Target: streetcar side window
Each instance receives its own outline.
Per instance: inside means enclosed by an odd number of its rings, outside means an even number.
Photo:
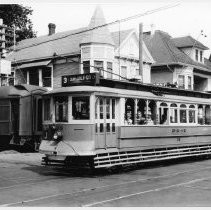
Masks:
[[[72,100],[72,115],[74,120],[86,120],[90,119],[90,101],[89,97],[73,97]]]
[[[180,106],[180,123],[187,123],[187,117],[186,106],[187,105],[183,104],[181,105]]]
[[[171,104],[170,107],[170,123],[177,123],[178,122],[177,115],[177,110],[178,112],[177,107],[177,105],[175,104]]]
[[[10,117],[10,111],[9,100],[7,103],[6,99],[4,104],[4,100],[1,100],[0,103],[0,121],[9,121]]]
[[[63,96],[61,97],[55,97],[55,117],[56,122],[68,122],[68,98],[67,96]]]
[[[211,123],[211,112],[210,105],[206,105],[205,110],[205,124],[210,125]]]
[[[50,99],[44,99],[44,121],[49,121],[50,119]]]
[[[189,108],[189,123],[195,123],[196,122],[195,119],[196,121],[195,112],[196,114],[195,110],[195,106],[194,105],[190,105]]]
[[[140,99],[137,104],[137,113],[136,120],[136,124],[141,125],[146,124],[146,114],[145,116],[146,112],[145,113],[146,105],[146,101],[142,99]]]
[[[198,124],[204,125],[202,124],[204,124],[203,120],[204,122],[204,118],[203,107],[204,106],[200,105],[198,107]]]
[[[134,104],[134,99],[128,98],[127,100],[126,98],[125,109],[125,124],[128,125],[133,125],[134,123],[134,106],[135,102]]]

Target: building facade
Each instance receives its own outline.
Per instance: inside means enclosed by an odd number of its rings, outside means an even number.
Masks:
[[[180,88],[199,91],[211,91],[211,74],[210,61],[204,57],[204,52],[209,49],[198,41],[194,39],[190,36],[175,38],[173,38],[165,32],[157,30],[153,33],[149,32],[144,33],[144,40],[155,62],[152,66],[151,71],[151,79],[152,83],[159,84],[173,84]]]
[[[33,85],[37,85],[51,89],[61,87],[61,76],[66,75],[99,72],[104,78],[121,79],[140,79],[141,77],[139,69],[139,43],[136,31],[133,29],[124,31],[110,32],[108,27],[97,27],[106,24],[102,9],[97,7],[87,27],[65,32],[55,33],[56,26],[53,24],[49,24],[49,34],[41,37],[23,40],[17,45],[16,50],[7,58],[11,60],[13,69],[15,73],[15,84],[20,84],[24,83]],[[154,61],[144,42],[143,45],[143,82],[147,83],[151,83],[151,65]]]

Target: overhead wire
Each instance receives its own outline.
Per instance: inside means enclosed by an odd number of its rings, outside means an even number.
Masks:
[[[76,35],[89,32],[100,28],[116,24],[119,24],[119,30],[120,28],[120,23],[123,22],[129,21],[133,19],[135,19],[148,15],[158,12],[175,7],[179,5],[181,3],[176,3],[174,4],[169,4],[162,7],[156,8],[158,9],[149,10],[143,13],[138,14],[125,18],[108,23],[95,27],[73,33],[60,37],[52,39],[37,43],[33,44],[20,48],[17,47],[15,51],[15,52],[32,47],[40,45],[46,43],[61,39],[63,39],[67,37]],[[119,68],[119,72],[120,74],[117,74],[113,72],[105,70],[104,68],[101,68],[91,65],[88,66],[93,67],[96,69],[118,76],[118,77],[123,79],[128,80],[128,78],[124,77],[122,77],[120,72],[120,66]],[[21,72],[26,83],[26,80],[23,74],[22,69],[18,68]],[[119,33],[119,46],[120,44],[120,31]],[[18,63],[16,62],[18,61],[14,60],[16,64]],[[82,64],[84,63],[79,62],[77,63]],[[77,62],[77,61],[72,60],[73,62]],[[120,50],[119,48],[119,52],[120,54]],[[57,57],[60,55],[56,55]],[[62,57],[61,55],[60,57]]]
[[[71,36],[72,36],[84,33],[98,29],[104,27],[112,25],[117,24],[128,21],[134,19],[135,19],[148,15],[161,11],[175,7],[179,5],[181,3],[178,3],[174,4],[169,4],[165,6],[157,8],[158,9],[149,10],[143,13],[138,14],[122,19],[113,21],[113,22],[108,23],[94,27],[69,34],[56,38],[52,39],[37,43],[33,44],[20,48],[16,48],[15,52],[16,51],[19,51],[23,49],[25,49],[36,46],[49,42],[50,42],[61,39]]]

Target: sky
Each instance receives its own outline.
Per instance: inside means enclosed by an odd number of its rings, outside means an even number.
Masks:
[[[37,30],[37,36],[45,35],[48,34],[48,23],[56,23],[56,32],[66,31],[86,26],[88,25],[96,5],[100,5],[104,12],[104,15],[107,23],[132,16],[138,14],[142,14],[168,5],[173,7],[162,11],[161,10],[155,13],[146,15],[123,23],[115,25],[109,28],[112,31],[134,28],[138,29],[139,23],[143,23],[143,31],[150,31],[153,23],[155,30],[161,30],[167,32],[173,37],[178,37],[190,35],[211,49],[211,0],[133,0],[76,0],[24,0],[20,1],[6,0],[1,0],[1,3],[18,3],[24,6],[29,6],[33,11],[31,18],[35,32]],[[211,50],[208,50],[204,56],[209,57]],[[201,35],[201,30],[203,30],[203,35]]]

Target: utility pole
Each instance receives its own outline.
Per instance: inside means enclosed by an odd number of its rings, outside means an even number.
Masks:
[[[141,22],[139,25],[139,74],[141,78],[141,79],[143,83],[143,25]]]

